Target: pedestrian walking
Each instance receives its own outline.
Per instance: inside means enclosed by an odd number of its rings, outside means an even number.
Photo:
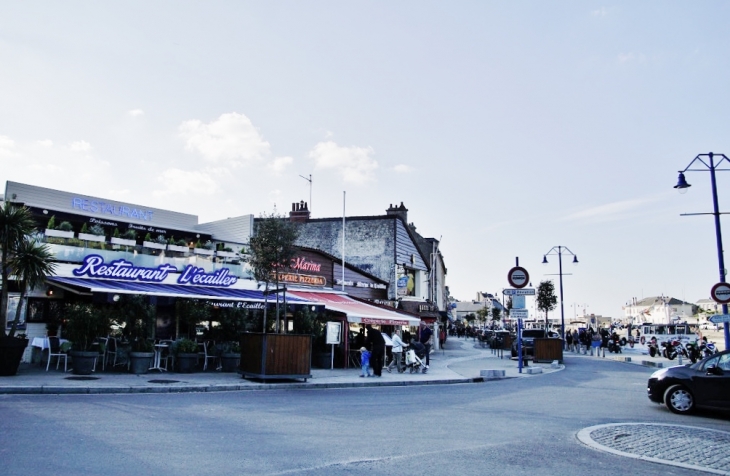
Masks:
[[[371,353],[364,347],[360,348],[361,358],[361,372],[360,377],[371,377],[370,370],[370,363]]]
[[[395,365],[396,369],[399,373],[403,373],[404,369],[402,365],[402,359],[404,347],[404,343],[400,336],[401,332],[400,329],[396,329],[393,333],[391,340],[392,340],[392,346],[391,350],[392,358],[389,364],[386,369],[389,373],[392,371],[392,367]]]
[[[432,343],[433,331],[427,326],[423,326],[421,330],[420,337],[420,342],[425,346],[426,358],[426,366],[430,366],[430,352]]]
[[[380,331],[373,328],[369,323],[366,327],[367,331],[367,341],[372,353],[370,360],[374,375],[379,377],[382,376],[382,370],[384,363],[385,345],[385,341]]]

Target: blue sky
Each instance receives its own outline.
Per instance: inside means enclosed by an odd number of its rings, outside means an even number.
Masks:
[[[343,191],[347,191],[347,214],[378,215],[391,204],[404,202],[420,234],[441,238],[452,294],[460,300],[471,300],[478,291],[496,292],[507,286],[507,272],[519,256],[534,285],[558,272],[557,259],[542,267],[542,255],[556,245],[568,246],[581,260],[564,278],[566,317],[577,308],[616,317],[629,299],[664,294],[691,301],[707,297],[718,276],[714,226],[710,216],[680,217],[680,213],[712,211],[709,173],[687,173],[692,190],[681,196],[672,189],[678,174],[698,153],[728,153],[729,3],[717,1],[695,2],[588,1],[450,2],[405,1],[391,2],[282,1],[278,2],[39,2],[0,3],[0,178],[196,214],[204,221],[251,213],[288,212],[292,202],[309,199],[309,183],[299,176],[313,174],[313,217],[341,216]],[[719,173],[720,209],[730,210],[729,174]]]

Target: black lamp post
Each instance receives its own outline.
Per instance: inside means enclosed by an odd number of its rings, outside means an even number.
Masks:
[[[685,179],[684,172],[691,171],[710,171],[713,205],[713,213],[702,213],[682,214],[682,216],[697,215],[705,215],[709,214],[714,215],[719,271],[720,283],[726,283],[726,273],[723,254],[719,207],[718,200],[715,170],[724,171],[730,170],[730,168],[726,168],[722,169],[718,168],[724,162],[730,163],[730,159],[723,154],[715,154],[711,152],[710,153],[697,155],[684,170],[679,171],[678,182],[674,187],[681,193],[685,193],[691,185]],[[730,323],[725,322],[724,325],[724,333],[725,349],[730,348]],[[728,314],[728,308],[727,304],[722,304],[722,314]],[[690,168],[697,163],[701,164],[704,168]],[[719,160],[715,161],[718,156]]]
[[[543,259],[542,264],[548,264],[547,255],[558,255],[559,261],[559,276],[560,298],[561,322],[561,337],[565,344],[565,334],[564,311],[563,284],[562,257],[563,253],[573,256],[573,264],[578,264],[577,256],[565,246],[555,246],[545,254]]]

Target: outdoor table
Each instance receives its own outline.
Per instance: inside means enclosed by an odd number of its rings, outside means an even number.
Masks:
[[[150,367],[149,370],[153,370],[166,371],[167,369],[161,367],[161,354],[164,348],[169,348],[169,344],[155,344],[153,366]]]

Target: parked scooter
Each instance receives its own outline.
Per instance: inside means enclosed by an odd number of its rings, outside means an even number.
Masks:
[[[661,343],[664,348],[662,352],[663,356],[669,359],[669,360],[673,360],[679,355],[689,358],[689,354],[688,352],[680,340],[675,340],[677,339]]]

